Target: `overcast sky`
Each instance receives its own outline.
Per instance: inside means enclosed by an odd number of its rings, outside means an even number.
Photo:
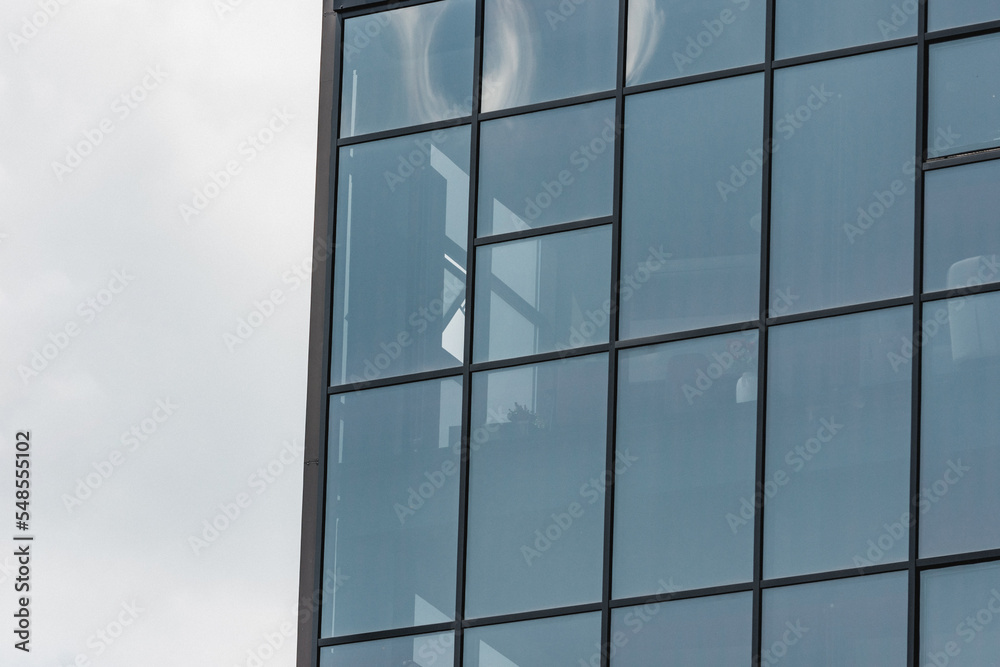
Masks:
[[[321,6],[317,0],[3,0],[0,14],[0,359],[0,590],[0,664],[19,666],[221,667],[294,665],[294,637],[281,635],[296,619],[302,455]],[[14,650],[14,535],[31,535],[31,654]],[[16,433],[29,429],[31,437],[30,530],[15,529],[14,471]],[[279,650],[261,650],[269,636]]]

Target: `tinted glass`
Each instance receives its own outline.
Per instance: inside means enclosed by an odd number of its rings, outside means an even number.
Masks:
[[[478,232],[480,236],[509,232],[563,222],[608,216],[612,214],[613,194],[614,146],[616,138],[615,107],[613,100],[512,117],[484,123],[481,129]]]
[[[320,649],[320,667],[356,667],[362,665],[376,667],[445,667],[453,664],[455,639],[452,633],[434,634],[397,638],[325,648]]]
[[[361,383],[385,377],[460,365],[463,359],[466,250],[468,235],[469,129],[465,127],[379,141],[340,150],[334,285],[334,305],[331,352],[331,384]]]
[[[629,0],[628,20],[627,84],[631,85],[686,76],[762,62],[764,57],[766,5],[765,0]]]
[[[637,463],[622,470],[615,483],[614,597],[622,598],[655,593],[664,580],[679,588],[698,588],[751,580],[753,557],[753,507],[756,451],[757,333],[710,337],[623,352],[620,357],[616,447],[620,459]]]
[[[910,308],[898,308],[775,327],[770,332],[764,502],[764,575],[771,578],[906,560],[908,553],[908,520],[903,516],[908,507],[910,432],[911,369],[905,347],[912,325]]]
[[[921,576],[920,651],[919,655],[922,665],[946,665],[950,667],[977,667],[996,664],[1000,649],[1000,563],[990,563],[927,571]]]
[[[566,0],[487,0],[485,19],[485,52],[482,100],[484,112],[580,95],[614,88],[616,84],[618,2]]]
[[[928,0],[928,30],[937,30],[1000,19],[1000,5],[993,0]]]
[[[611,230],[609,225],[481,247],[477,250],[477,294],[475,316],[474,357],[476,361],[494,360],[602,343],[608,341],[609,292],[611,265]]]
[[[611,667],[648,667],[652,665],[697,665],[701,667],[737,667],[749,665],[752,636],[752,595],[748,593],[733,594],[645,605],[612,610],[612,643],[615,649],[611,659]]]
[[[323,636],[350,634],[447,621],[454,617],[462,383],[458,378],[370,390],[331,397],[324,567],[337,576],[336,589],[323,595]]]
[[[760,238],[763,88],[763,76],[754,75],[628,97],[626,105],[625,165],[623,195],[623,230],[620,291],[621,331],[624,339],[754,319],[759,311]]]
[[[398,9],[346,20],[344,24],[343,78],[341,110],[341,136],[350,136],[470,115],[472,97],[475,0],[444,0],[413,7]]]
[[[551,667],[564,665],[574,667],[582,662],[587,665],[592,654],[599,655],[598,649],[601,640],[600,613],[592,613],[466,629],[464,644],[464,667]]]
[[[1000,524],[996,521],[1000,508],[1000,413],[1000,384],[996,381],[1000,370],[1000,295],[995,293],[926,304],[924,309],[921,454],[920,555],[926,557],[1000,547]]]
[[[607,356],[599,355],[476,374],[472,381],[472,437],[470,467],[466,609],[469,617],[494,615],[598,601],[601,596],[605,477],[607,393]]]
[[[1000,33],[932,45],[930,49],[929,66],[928,120],[928,158],[1000,146]]]
[[[907,48],[784,69],[775,72],[774,132],[776,145],[773,161],[771,245],[771,313],[778,315],[901,296],[912,292],[912,257],[914,201],[914,161],[916,49]]]
[[[997,259],[1000,254],[1000,227],[997,223],[1000,209],[1000,160],[931,171],[925,175],[924,291],[951,289],[1000,280]]]
[[[882,667],[904,667],[907,663],[907,613],[908,585],[906,572],[900,572],[764,590],[760,665],[780,665],[791,667],[839,667],[845,665],[878,665]]]
[[[785,58],[912,36],[916,34],[918,7],[916,0],[840,0],[833,2],[826,0],[776,0],[776,58]]]

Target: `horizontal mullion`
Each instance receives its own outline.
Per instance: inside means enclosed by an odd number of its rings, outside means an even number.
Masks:
[[[457,627],[458,623],[454,621],[439,623],[363,633],[353,634],[330,638],[320,638],[317,644],[320,648],[327,647],[397,638],[401,638],[425,634],[453,631]]]
[[[417,125],[346,137],[338,138],[338,147],[342,148],[385,139],[396,138],[467,125],[471,124],[471,116],[464,116],[456,118]]]
[[[462,628],[470,628],[515,622],[557,617],[575,614],[601,611],[602,604],[599,602],[571,606],[530,611],[487,617],[479,617],[462,621]]]
[[[879,52],[909,46],[915,46],[919,44],[919,39],[915,34],[914,36],[848,47],[829,51],[775,60],[773,64],[773,69],[778,69],[821,62],[859,55]]]
[[[461,377],[463,370],[462,366],[455,366],[449,368],[402,375],[378,378],[328,387],[328,395],[338,395],[366,389],[407,384],[421,381],[454,377]]]
[[[560,108],[597,101],[614,100],[616,96],[616,90],[596,92],[572,97],[498,110],[480,113],[478,117],[481,122],[487,122],[493,120],[517,116],[535,112]]]
[[[918,558],[916,563],[919,570],[935,569],[946,567],[968,565],[990,562],[1000,560],[1000,549],[987,550],[950,555],[927,558]]]
[[[624,92],[626,96],[648,92],[725,79],[749,74],[765,72],[766,64],[762,62],[756,64],[724,69],[681,77],[633,85],[625,87]]]
[[[1000,20],[986,22],[933,31],[926,34],[926,42],[931,43],[945,41],[956,38],[977,36],[981,34],[987,34],[994,31],[1000,30]]]
[[[816,320],[839,316],[880,310],[913,304],[913,296],[902,297],[842,306],[781,316],[767,318],[767,326],[775,326],[799,322]]]
[[[608,225],[613,222],[613,216],[602,217],[544,226],[545,227],[530,228],[507,233],[493,235],[477,238],[474,243],[476,247],[491,245],[505,242],[555,234],[562,232]]]
[[[904,560],[896,562],[874,565],[867,567],[855,567],[847,569],[814,573],[769,579],[764,579],[759,583],[762,589],[783,587],[793,585],[814,583],[893,572],[904,572],[909,570],[909,560]]]
[[[709,597],[719,595],[743,592],[751,592],[754,588],[753,581],[744,583],[724,585],[704,588],[661,592],[656,594],[617,599],[612,599],[610,605],[612,609],[629,607],[647,604],[656,604],[662,602]]]
[[[603,343],[575,348],[506,359],[481,362],[471,364],[471,373],[510,368],[550,361],[601,353],[609,352],[609,343]]]
[[[616,349],[627,349],[672,342],[689,340],[723,334],[737,333],[755,330],[759,330],[761,326],[758,320],[743,322],[663,334],[620,340],[615,345]]]
[[[996,159],[1000,159],[1000,147],[985,149],[938,158],[934,158],[923,163],[922,168],[925,172],[940,169],[962,165],[990,161]]]
[[[1000,291],[1000,282],[992,282],[981,285],[969,286],[947,290],[926,293],[920,298],[924,303],[964,297],[974,295]]]

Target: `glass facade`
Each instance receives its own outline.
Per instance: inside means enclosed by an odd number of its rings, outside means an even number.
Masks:
[[[319,238],[335,244],[313,341],[316,477],[307,492],[303,594],[319,601],[301,622],[300,667],[382,666],[514,667],[987,665],[1000,653],[1000,178],[1000,17],[993,2],[753,0],[335,0],[328,28],[331,147]]]

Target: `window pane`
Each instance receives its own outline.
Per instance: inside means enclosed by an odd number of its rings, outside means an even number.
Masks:
[[[462,387],[459,377],[331,396],[324,567],[334,571],[339,580],[335,592],[326,591],[323,600],[323,636],[344,635],[447,621],[454,618]]]
[[[345,20],[344,27],[343,77],[341,111],[341,136],[352,136],[469,115],[471,111],[473,71],[475,4],[474,0],[444,0],[412,7],[393,10]]]
[[[768,371],[767,437],[765,462],[764,575],[771,578],[905,560],[908,555],[908,510],[910,430],[911,368],[904,347],[912,329],[911,310],[904,307],[774,327],[770,333]]]
[[[608,341],[611,231],[609,225],[480,247],[477,251],[477,295],[475,317],[474,357],[476,361],[495,360],[603,343]]]
[[[475,374],[472,389],[472,452],[470,462],[466,612],[471,617],[495,615],[598,601],[601,596],[603,549],[607,395],[607,355],[598,355]]]
[[[937,30],[1000,19],[1000,5],[994,0],[929,0],[928,30]]]
[[[743,502],[753,508],[756,452],[757,333],[710,337],[622,352],[620,357],[616,448],[620,461],[638,464],[622,468],[615,483],[614,597],[621,598],[652,594],[666,582],[679,589],[707,587],[752,580],[754,517],[744,518]]]
[[[775,74],[775,105],[771,243],[771,315],[778,315],[903,296],[912,292],[916,49],[906,48],[778,70]]]
[[[591,654],[599,656],[601,638],[600,613],[590,613],[466,629],[464,645],[464,666],[469,667],[533,667],[576,666],[581,663],[588,665]]]
[[[765,0],[630,0],[628,19],[627,84],[632,85],[759,63],[764,60],[766,5]]]
[[[877,665],[881,667],[904,667],[907,663],[907,613],[908,585],[906,572],[900,572],[764,590],[760,665],[775,665],[780,663],[783,667],[840,667],[844,665]]]
[[[1000,146],[1000,33],[931,45],[929,60],[928,139],[928,158]]]
[[[467,126],[342,148],[340,152],[338,197],[331,378],[331,384],[361,383],[379,378],[461,365],[464,353],[464,315],[468,204],[470,134]]]
[[[628,97],[626,104],[626,123],[623,210],[623,228],[620,301],[622,338],[630,338],[755,319],[759,311],[760,240],[763,88],[763,75],[753,75]]]
[[[776,58],[785,58],[912,36],[916,35],[918,7],[916,0],[838,0],[834,3],[827,0],[776,0]],[[910,98],[906,101],[912,105],[914,101]]]
[[[1000,206],[1000,160],[931,171],[926,174],[925,191],[924,290],[929,291],[958,288],[1000,280],[1000,268],[997,263],[1000,252],[1000,227],[997,223]]]
[[[615,123],[615,105],[612,100],[495,120],[482,124],[479,187],[478,235],[483,236],[611,215],[613,202]]]
[[[993,293],[925,304],[924,313],[924,367],[922,389],[920,556],[927,557],[1000,547],[1000,526],[996,519],[1000,511],[1000,418],[1000,384],[996,381],[1000,370],[1000,294]]]
[[[615,648],[611,660],[611,667],[648,667],[652,665],[687,665],[703,667],[737,667],[749,665],[752,642],[752,594],[748,593],[733,594],[645,605],[612,610],[612,641]]]
[[[575,96],[614,88],[616,84],[618,3],[605,1],[589,2],[558,0],[487,0],[485,8],[485,45],[482,102],[484,112]]]
[[[923,665],[946,665],[950,667],[977,667],[995,664],[1000,653],[1000,570],[1000,564],[995,562],[922,572],[920,614],[920,660]]]
[[[410,637],[396,638],[324,648],[320,649],[321,667],[356,667],[362,665],[374,667],[443,667],[452,665],[454,660],[454,636],[451,632]]]

